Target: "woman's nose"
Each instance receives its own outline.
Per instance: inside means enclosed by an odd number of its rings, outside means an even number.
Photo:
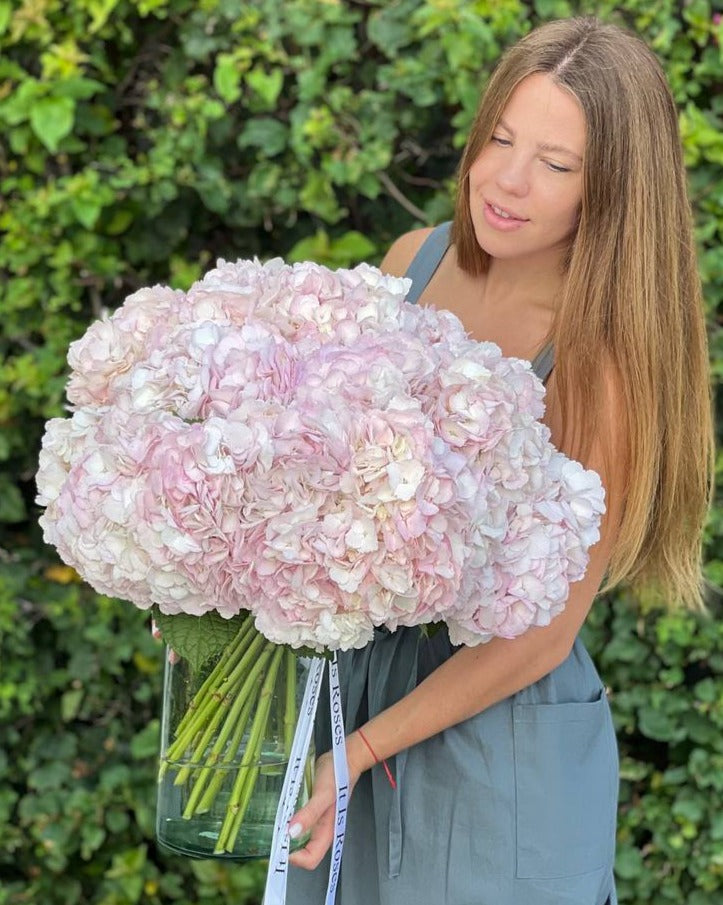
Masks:
[[[510,194],[517,196],[524,196],[529,190],[529,177],[528,164],[520,155],[510,154],[500,166],[497,172],[497,183],[501,189]]]

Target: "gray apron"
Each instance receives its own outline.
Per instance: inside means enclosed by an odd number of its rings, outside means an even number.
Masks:
[[[351,796],[337,905],[617,905],[613,873],[618,785],[618,754],[612,718],[602,682],[583,643],[577,637],[569,657],[545,677],[486,710],[390,758],[397,786],[394,791],[380,765],[363,774]],[[428,639],[416,628],[403,628],[392,634],[380,628],[366,648],[340,655],[340,671],[348,733],[403,697],[455,651],[444,628]],[[409,300],[416,302],[448,248],[448,222],[428,236],[406,273],[414,281]],[[315,871],[290,868],[287,905],[323,905],[329,869],[328,856]],[[317,752],[330,749],[328,691],[323,690],[316,727]],[[554,350],[548,345],[532,363],[536,374],[545,381],[554,365]]]

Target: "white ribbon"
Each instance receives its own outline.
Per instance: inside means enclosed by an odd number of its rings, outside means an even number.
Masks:
[[[288,827],[297,801],[307,759],[326,660],[316,658],[311,660],[301,710],[296,728],[275,820],[263,905],[284,905],[287,887],[289,844]],[[330,665],[330,701],[333,756],[336,790],[335,830],[326,900],[326,905],[333,905],[339,877],[345,830],[349,791],[348,770],[346,758],[344,725],[336,653]]]
[[[349,797],[349,782],[345,743],[345,733],[338,673],[336,652],[329,666],[331,726],[332,730],[332,745],[336,792],[334,835],[326,900],[326,905],[333,905],[340,873],[342,855],[345,833],[347,809]]]

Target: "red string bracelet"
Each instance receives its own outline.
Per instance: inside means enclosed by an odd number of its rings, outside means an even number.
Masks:
[[[396,789],[396,782],[387,764],[386,760],[382,760],[381,763],[382,764],[388,780],[393,790]],[[374,758],[376,764],[380,763],[380,761],[361,729],[358,729],[357,731]]]

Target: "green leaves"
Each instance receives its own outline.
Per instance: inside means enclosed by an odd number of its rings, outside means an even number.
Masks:
[[[687,905],[697,890],[701,905],[713,905],[712,891],[720,881],[714,861],[714,818],[721,808],[723,756],[723,690],[716,661],[723,651],[723,631],[719,619],[696,616],[686,612],[640,614],[622,594],[615,602],[596,602],[584,631],[586,643],[595,656],[602,679],[609,686],[621,757],[621,777],[616,870],[620,902],[668,901]]]
[[[314,237],[301,240],[287,253],[286,260],[290,262],[300,262],[306,260],[313,260],[332,268],[350,267],[369,259],[376,251],[374,244],[359,232],[349,231],[338,239],[331,239],[327,232],[323,230],[318,230]]]
[[[165,643],[182,657],[188,660],[193,670],[197,671],[213,656],[221,651],[238,633],[241,624],[246,614],[230,619],[225,619],[213,611],[199,617],[183,614],[168,616],[161,613],[158,609],[154,607],[154,618]]]
[[[45,579],[37,555],[28,550],[7,560],[0,555],[0,849],[1,903],[9,905],[25,900],[52,905],[159,905],[170,900],[178,905],[214,905],[225,895],[241,905],[253,905],[263,887],[263,871],[214,864],[200,877],[190,861],[162,856],[153,845],[163,647],[150,636],[148,615],[123,602],[97,596],[77,581],[66,583],[64,573],[49,568]]]
[[[719,165],[723,165],[723,135],[721,119],[709,112],[701,111],[690,101],[680,118],[681,129],[686,155],[686,162],[689,166],[696,165],[702,160]]]

